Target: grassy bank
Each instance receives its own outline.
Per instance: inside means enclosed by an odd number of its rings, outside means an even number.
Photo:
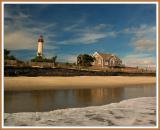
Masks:
[[[30,77],[37,76],[156,76],[156,73],[154,72],[150,72],[132,71],[124,71],[123,69],[119,69],[101,70],[97,70],[81,69],[57,68],[37,68],[25,67],[21,68],[11,67],[5,67],[4,71],[4,75],[7,76],[32,76]]]

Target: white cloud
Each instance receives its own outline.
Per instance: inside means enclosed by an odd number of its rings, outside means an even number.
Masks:
[[[68,26],[64,28],[64,31],[73,31],[77,26],[78,28],[79,24],[75,24]]]
[[[124,33],[128,34],[132,34],[131,42],[130,44],[133,48],[133,53],[132,55],[128,55],[123,58],[124,65],[125,64],[129,66],[142,66],[146,67],[150,66],[151,67],[155,67],[156,62],[156,58],[157,57],[153,56],[155,52],[156,48],[156,26],[152,26],[144,24],[141,25],[137,27],[132,27],[124,29]]]
[[[144,52],[148,51],[149,52],[153,52],[155,50],[156,46],[156,41],[153,39],[148,39],[144,37],[145,38],[136,39],[134,42],[135,50],[139,52]]]
[[[109,36],[113,36],[114,34],[115,33],[108,34],[110,33],[106,34],[108,33],[86,33],[84,34],[83,34],[80,36],[76,38],[68,40],[65,40],[58,43],[63,44],[80,44],[78,43],[85,44],[91,44],[96,42],[101,39],[105,38]]]
[[[151,56],[153,55],[147,54],[140,54],[142,55],[138,54],[130,54],[132,55],[128,55],[122,58],[123,63],[128,66],[136,66],[149,67],[147,66],[154,67],[155,65],[155,57]]]
[[[24,30],[15,30],[12,32],[5,33],[4,40],[4,47],[10,50],[14,50],[29,49],[36,49],[37,47],[37,42],[38,38],[41,33],[38,33],[38,34],[32,30],[26,29],[22,29]],[[57,43],[55,41],[50,39],[52,36],[52,38],[56,36],[53,33],[50,37],[50,35],[44,36],[44,42],[45,46],[44,46],[45,48],[43,49],[55,49],[58,47],[53,43]],[[43,31],[38,30],[41,32]]]
[[[37,44],[35,43],[37,43],[36,39],[37,39],[35,36],[30,33],[22,31],[15,31],[11,33],[7,33],[4,38],[4,47],[10,50],[26,49],[35,49]]]
[[[137,27],[133,27],[127,28],[124,29],[124,33],[130,34],[134,34],[136,37],[137,38],[146,36],[151,35],[149,36],[153,38],[154,36],[155,38],[156,32],[156,27],[155,26],[145,25],[147,24],[143,24]]]
[[[90,25],[87,26],[81,25],[79,22],[68,26],[64,28],[64,31],[67,31],[79,33],[94,32],[101,32],[105,30],[105,31],[112,28],[114,26],[110,24],[99,23],[101,24],[93,25],[92,26]]]
[[[81,36],[77,38],[69,40],[62,41],[61,44],[75,44],[79,43],[86,44],[91,44],[96,42],[101,39],[106,37],[106,34],[100,33],[88,33],[84,34]]]
[[[108,29],[113,27],[113,25],[109,24],[104,24],[103,23],[96,25],[94,28],[95,30]]]
[[[27,19],[31,16],[26,14],[25,14],[21,12],[19,12],[19,14],[13,18],[20,19],[25,19],[23,18]]]
[[[57,60],[61,62],[75,63],[76,63],[77,59],[77,55],[69,55],[63,54],[65,55],[58,55],[57,59],[58,58]]]
[[[86,44],[94,43],[98,41],[98,40],[106,37],[106,34],[104,33],[85,33],[87,34],[83,34],[81,38],[78,39],[78,42],[84,42]]]
[[[46,24],[42,26],[43,31],[44,30],[48,29],[53,28],[58,24],[54,23],[49,23],[51,24]]]
[[[49,29],[54,29],[54,28],[56,25],[57,24],[53,22],[51,23],[43,23],[39,22],[37,25],[33,20],[32,22],[32,16],[19,12],[16,14],[10,14],[6,9],[5,12],[5,18],[9,18],[12,19],[13,22],[12,23],[8,20],[7,19],[5,20],[4,31],[5,32],[4,37],[4,44],[5,48],[12,50],[31,49],[36,49],[37,47],[37,40],[39,36],[40,35],[45,33],[46,35],[44,36],[45,42],[45,49],[49,48],[50,49],[54,49],[56,48],[53,42],[52,47],[49,45],[53,39],[57,35],[53,32],[51,33]],[[34,26],[31,28],[28,26],[30,25]]]
[[[70,26],[69,26],[64,29],[65,31],[69,31],[73,32],[75,37],[71,39],[63,40],[65,41],[60,41],[59,44],[80,44],[78,43],[85,44],[90,44],[95,43],[104,38],[110,37],[114,37],[116,36],[116,32],[112,31],[104,30],[105,28],[109,28],[112,26],[108,24],[97,24],[97,25],[92,27],[88,26],[84,27],[80,27],[78,24],[74,24]]]
[[[115,35],[115,33],[113,32],[104,33],[106,32],[102,33],[88,33],[81,35],[83,36],[79,38],[77,42],[81,42],[85,44],[89,44],[94,43],[101,39],[108,37],[114,37]]]
[[[151,52],[155,51],[156,47],[156,28],[155,26],[151,26],[143,24],[143,25],[138,26],[140,27],[133,27],[124,29],[124,33],[129,34],[133,34],[133,36],[131,44],[134,48],[136,52]]]

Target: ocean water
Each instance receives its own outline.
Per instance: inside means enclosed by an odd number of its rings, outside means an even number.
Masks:
[[[155,85],[145,85],[143,86],[116,87],[110,88],[103,88],[99,87],[91,89],[76,89],[58,90],[28,91],[5,91],[4,94],[4,112],[10,113],[21,112],[40,112],[51,111],[57,109],[61,109],[77,107],[81,107],[94,106],[103,105],[111,103],[118,102],[122,100],[127,99],[141,97],[151,97],[156,96],[156,89]]]

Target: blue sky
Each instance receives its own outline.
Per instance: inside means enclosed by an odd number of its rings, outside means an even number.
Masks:
[[[33,4],[9,4],[4,6],[4,47],[10,50],[13,55],[22,60],[29,60],[36,56],[37,50],[37,40],[39,35],[43,35],[45,41],[44,46],[44,55],[49,58],[56,55],[58,56],[58,61],[71,62],[76,62],[77,55],[85,53],[92,54],[96,51],[104,53],[111,53],[115,54],[121,58],[125,64],[130,65],[141,66],[152,65],[154,66],[156,62],[156,5],[152,4]]]

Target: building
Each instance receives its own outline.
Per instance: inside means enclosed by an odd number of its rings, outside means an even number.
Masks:
[[[38,47],[37,52],[37,56],[41,56],[42,58],[43,54],[43,45],[44,43],[43,36],[41,35],[38,40]]]
[[[92,64],[93,66],[106,67],[115,67],[122,66],[122,60],[117,57],[116,55],[112,54],[107,54],[95,52],[93,55],[93,56],[95,59],[93,63]]]

